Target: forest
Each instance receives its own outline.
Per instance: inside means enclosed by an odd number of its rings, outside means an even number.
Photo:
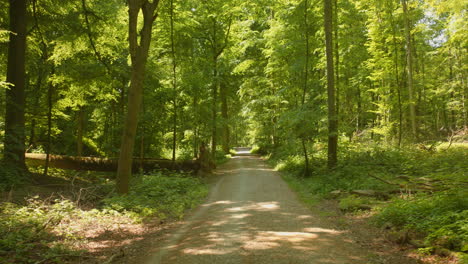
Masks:
[[[370,227],[385,231],[392,243],[405,248],[411,257],[425,263],[468,263],[468,37],[467,0],[200,0],[6,0],[0,2],[0,93],[0,263],[78,263],[82,262],[111,263],[125,256],[109,247],[90,246],[91,232],[111,233],[117,247],[124,238],[115,238],[120,231],[149,228],[156,221],[161,224],[183,219],[187,212],[204,202],[215,179],[212,173],[236,156],[236,147],[248,147],[277,171],[308,207],[316,207],[326,201],[336,201],[337,214],[348,221],[365,218]]]

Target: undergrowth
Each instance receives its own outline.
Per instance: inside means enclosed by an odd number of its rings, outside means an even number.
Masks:
[[[103,200],[104,207],[122,212],[129,212],[140,219],[150,216],[156,216],[162,219],[169,217],[182,218],[186,209],[192,208],[201,202],[208,192],[208,188],[201,180],[182,173],[173,173],[169,176],[165,176],[162,172],[156,172],[151,175],[145,175],[133,180],[131,190],[129,194],[124,196],[114,196]]]
[[[207,193],[207,186],[199,179],[186,174],[167,172],[157,172],[150,175],[136,176],[132,182],[132,190],[127,196],[120,196],[110,193],[105,194],[106,198],[96,203],[94,207],[81,208],[78,206],[79,200],[75,201],[61,197],[40,198],[36,196],[19,203],[12,203],[8,202],[0,203],[0,263],[62,263],[80,259],[80,261],[86,260],[87,254],[83,249],[90,239],[89,233],[119,233],[121,224],[140,224],[145,220],[153,217],[164,218],[181,218],[186,210],[200,203]],[[110,190],[107,185],[99,190],[108,191]]]
[[[453,146],[449,149],[440,147],[438,151],[429,151],[412,147],[397,149],[389,147],[365,145],[361,144],[342,145],[339,155],[339,163],[334,170],[327,170],[325,150],[316,149],[310,157],[312,172],[311,177],[303,178],[304,160],[302,156],[290,152],[286,155],[276,152],[271,154],[269,161],[277,170],[282,171],[285,179],[307,204],[312,205],[321,199],[338,198],[340,207],[343,211],[359,210],[365,205],[372,205],[373,215],[372,222],[380,226],[386,226],[390,225],[397,230],[411,230],[418,237],[422,237],[423,247],[420,252],[435,252],[439,247],[459,252],[460,259],[467,258],[464,253],[468,253],[468,184],[467,180],[468,165],[467,161],[468,149],[463,145]],[[380,197],[364,197],[351,194],[357,190],[371,190],[380,194],[385,194],[385,200]]]

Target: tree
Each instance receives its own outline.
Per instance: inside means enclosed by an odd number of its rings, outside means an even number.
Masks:
[[[418,137],[416,119],[416,109],[414,95],[413,69],[413,51],[412,53],[413,46],[412,41],[410,24],[409,17],[409,13],[407,5],[407,0],[402,0],[402,3],[405,21],[405,34],[406,46],[407,68],[407,82],[409,102],[410,116],[412,135],[416,140]]]
[[[10,37],[8,53],[7,76],[6,82],[12,84],[6,91],[5,135],[4,150],[4,161],[15,166],[21,170],[26,169],[25,160],[25,69],[26,31],[26,23],[27,19],[26,12],[26,0],[10,0],[10,5],[9,9],[10,15]]]
[[[117,173],[117,193],[124,194],[128,193],[132,170],[132,166],[134,146],[139,114],[142,101],[144,77],[146,64],[151,40],[153,23],[157,17],[156,11],[160,0],[149,1],[147,0],[140,1],[136,0],[128,0],[129,10],[128,9],[129,17],[129,48],[132,66],[131,73],[131,80],[129,90],[127,112],[122,137]],[[140,36],[138,36],[138,20],[140,10],[143,15],[143,25],[140,32]]]
[[[333,55],[332,23],[333,16],[332,18],[332,0],[324,0],[324,18],[325,40],[326,44],[327,74],[327,91],[328,97],[327,101],[328,109],[328,167],[332,168],[336,166],[337,160],[338,131],[335,100],[334,74]]]
[[[174,11],[174,0],[170,0],[170,38],[171,44],[172,66],[172,85],[174,95],[173,96],[173,131],[172,154],[172,161],[175,165],[176,154],[177,134],[177,69],[176,52],[175,48],[174,25],[175,16]]]

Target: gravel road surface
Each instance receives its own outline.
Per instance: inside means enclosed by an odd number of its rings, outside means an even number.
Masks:
[[[218,169],[216,173],[221,174],[219,180],[213,188],[207,201],[196,210],[186,219],[185,223],[162,242],[154,255],[148,260],[148,264],[295,264],[311,263],[316,264],[361,264],[372,263],[366,259],[367,253],[349,238],[345,232],[333,230],[323,217],[314,216],[312,212],[298,200],[296,195],[281,178],[279,174],[271,169],[257,156],[236,156]]]

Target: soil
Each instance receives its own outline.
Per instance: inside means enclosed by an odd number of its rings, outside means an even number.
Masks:
[[[258,156],[237,156],[214,172],[219,175],[219,179],[212,189],[208,200],[182,222],[174,223],[149,239],[146,245],[128,250],[130,254],[114,260],[112,263],[152,263],[156,264],[199,263],[317,263],[338,264],[369,263],[394,263],[405,264],[420,263],[418,260],[408,257],[408,251],[385,241],[384,237],[351,229],[349,223],[342,215],[330,213],[336,206],[331,204],[325,211],[329,212],[326,217],[321,209],[310,210],[302,203],[281,178],[279,174],[267,166]]]
[[[206,176],[212,184],[211,192],[205,203],[189,213],[183,221],[151,219],[151,222],[102,227],[98,222],[95,227],[86,228],[87,243],[80,247],[89,252],[77,258],[72,256],[67,263],[121,263],[130,264],[153,263],[273,263],[294,263],[391,264],[409,264],[422,263],[439,264],[457,263],[454,259],[431,256],[423,258],[414,253],[414,248],[390,242],[386,236],[386,231],[369,225],[367,214],[354,215],[341,213],[335,201],[324,201],[312,208],[307,208],[289,188],[277,172],[273,171],[261,158],[242,153],[220,167],[210,176]],[[19,192],[1,194],[4,200],[22,200],[29,195],[48,197],[52,194],[72,197],[72,189],[88,185],[76,180],[73,185],[68,181],[34,174],[34,185]]]

